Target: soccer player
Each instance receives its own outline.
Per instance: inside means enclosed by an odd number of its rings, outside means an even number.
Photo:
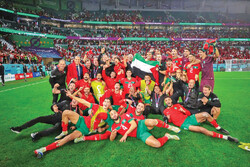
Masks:
[[[178,133],[180,132],[180,129],[176,127],[169,125],[158,119],[148,119],[137,121],[136,121],[128,114],[124,113],[123,115],[119,116],[117,112],[113,109],[110,113],[110,117],[114,122],[112,126],[103,134],[94,135],[90,136],[84,136],[76,139],[75,142],[76,143],[87,140],[104,140],[110,138],[111,142],[112,141],[116,138],[117,134],[118,133],[122,135],[123,136],[120,140],[120,142],[126,142],[126,140],[128,136],[133,137],[135,137],[141,140],[146,144],[152,147],[158,148],[163,146],[169,139],[180,140],[180,138],[179,137],[175,135],[171,135],[167,133],[162,137],[157,139],[151,134],[148,132],[151,130],[156,126],[156,127],[165,128],[175,132]]]
[[[24,73],[25,82],[27,82],[26,74],[28,70],[26,65],[22,62],[23,68],[23,75]]]
[[[199,95],[198,100],[198,106],[200,110],[200,111],[209,113],[212,117],[216,120],[220,114],[220,112],[221,104],[219,99],[215,94],[211,92],[212,90],[211,86],[207,85],[204,85],[202,94]]]
[[[180,70],[183,70],[184,65],[189,62],[189,58],[188,58],[190,54],[190,49],[189,48],[185,48],[183,53],[182,62],[182,69]],[[189,63],[189,65],[185,68],[189,69],[192,65],[199,64],[200,64],[200,60],[199,59],[195,59],[195,61],[191,63]]]
[[[65,60],[60,60],[56,69],[51,72],[51,75],[49,81],[53,90],[54,87],[55,89],[55,85],[58,86],[57,89],[66,89],[65,81],[66,77],[66,67],[65,69],[66,65]],[[58,94],[54,94],[53,92],[53,98],[52,102],[53,104],[57,103],[58,99]]]
[[[69,110],[65,110],[63,113],[62,118],[62,133],[55,138],[56,139],[61,139],[56,141],[45,147],[43,147],[34,151],[38,158],[42,157],[44,152],[55,149],[62,146],[70,141],[71,141],[81,136],[86,135],[87,135],[97,129],[102,120],[106,120],[108,119],[108,115],[107,113],[110,106],[110,101],[109,99],[105,99],[103,103],[103,107],[96,104],[93,104],[88,102],[83,99],[73,96],[71,93],[67,92],[67,95],[71,98],[72,98],[86,106],[91,109],[92,109],[92,112],[90,116],[83,116],[83,117],[76,113]],[[76,130],[70,134],[68,136],[68,125],[70,119],[71,123],[75,124]],[[62,139],[60,138],[65,137]]]
[[[213,67],[213,63],[219,56],[219,52],[217,48],[216,47],[216,51],[214,55],[213,56],[209,56],[207,55],[207,51],[202,49],[199,50],[199,55],[201,59],[201,67],[202,74],[201,78],[200,91],[202,91],[204,85],[209,85],[211,86],[211,90],[213,93],[214,83],[214,76]]]
[[[141,102],[140,101],[136,107],[134,107],[128,104],[127,104],[120,107],[125,107],[126,114],[128,114],[128,115],[136,120],[144,120],[145,118],[143,114],[143,113],[145,109],[145,107],[143,103]],[[121,115],[124,113],[119,113],[119,115]]]
[[[172,99],[169,97],[165,97],[165,102],[168,107],[164,110],[164,115],[166,116],[163,118],[168,120],[168,122],[172,122],[173,124],[182,128],[182,129],[189,130],[195,132],[202,133],[206,135],[211,137],[218,138],[238,143],[238,139],[228,136],[229,132],[222,128],[217,124],[216,120],[211,117],[207,112],[203,112],[192,115],[191,114],[190,112],[179,104],[174,104],[172,103]],[[204,122],[207,121],[215,127],[217,131],[227,134],[228,135],[224,135],[214,132],[215,131],[210,131],[202,127],[198,126],[200,123]]]
[[[123,86],[124,92],[126,94],[128,94],[131,87],[132,87],[136,84],[137,80],[133,77],[132,78],[132,73],[131,69],[128,69],[126,72],[126,78],[122,78],[120,81]]]
[[[190,54],[188,57],[189,61],[189,62],[184,65],[183,72],[184,75],[187,75],[188,79],[188,81],[192,79],[195,80],[195,75],[198,75],[199,76],[199,72],[201,71],[201,67],[200,64],[195,64],[193,63],[197,61],[196,60],[195,56]],[[189,66],[189,64],[191,64],[192,62],[192,65],[188,68],[186,67]],[[199,82],[199,77],[198,79]]]
[[[54,126],[49,128],[48,129],[33,133],[31,133],[32,141],[35,141],[41,138],[42,137],[47,136],[53,133],[54,132],[61,130],[61,126],[62,112],[65,110],[73,109],[77,108],[78,102],[74,100],[71,103],[67,101],[63,101],[57,104],[53,104],[51,107],[51,110],[55,113],[50,115],[45,116],[41,116],[31,120],[27,122],[20,126],[10,128],[12,132],[19,133],[23,130],[32,126],[38,123],[42,123],[51,124]]]
[[[95,98],[98,102],[100,101],[100,97],[102,97],[105,92],[105,89],[106,83],[100,79],[102,79],[102,77],[101,73],[98,73],[97,76],[97,80],[92,81],[91,83],[91,87],[92,87]]]
[[[126,62],[126,61],[125,59],[123,63],[124,63],[123,65],[118,57],[117,56],[114,60],[115,65],[114,68],[115,73],[116,71],[118,81],[123,78],[125,78],[125,69],[127,65]]]
[[[70,82],[68,86],[68,89],[60,89],[60,90],[58,89],[59,85],[59,84],[56,83],[54,86],[53,90],[52,88],[52,93],[55,94],[61,94],[61,96],[58,102],[60,102],[66,100],[71,102],[72,101],[67,95],[66,97],[66,93],[65,91],[67,90],[71,92],[72,93],[74,93],[75,88],[75,84],[74,82]],[[55,102],[54,104],[56,104]]]
[[[91,103],[95,103],[95,100],[91,92],[90,91],[90,87],[85,87],[84,90],[84,94],[82,94],[81,98]],[[80,103],[79,102],[79,106],[83,113],[81,114],[83,115],[79,114],[82,116],[87,116],[89,115],[88,110],[89,112],[89,108],[88,108],[84,105]]]
[[[115,71],[111,71],[110,76],[110,77],[106,75],[105,68],[106,70],[106,65],[104,65],[103,68],[102,72],[102,76],[104,80],[107,85],[107,88],[110,89],[114,89],[115,83],[119,82],[119,80],[116,76],[116,72]]]
[[[89,73],[86,72],[84,75],[83,79],[80,80],[75,83],[76,88],[79,89],[80,87],[84,88],[80,91],[81,94],[84,94],[84,89],[86,87],[90,87],[91,85],[90,77]]]

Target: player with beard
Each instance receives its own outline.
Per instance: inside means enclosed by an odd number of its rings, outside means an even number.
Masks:
[[[131,69],[128,69],[126,72],[126,78],[122,78],[120,81],[120,82],[123,86],[124,92],[126,94],[128,94],[131,87],[133,87],[136,83],[137,82],[136,78],[132,77],[132,73]]]
[[[74,82],[70,82],[68,86],[68,89],[60,89],[60,90],[58,89],[59,85],[60,84],[55,84],[53,90],[52,88],[52,93],[55,94],[61,94],[61,96],[58,102],[60,102],[66,100],[70,102],[71,100],[67,95],[66,97],[66,92],[67,90],[71,92],[73,94],[75,90],[75,84]]]
[[[103,120],[108,121],[110,120],[107,112],[111,104],[109,99],[105,99],[104,103],[103,101],[103,106],[100,106],[96,104],[90,103],[83,99],[74,96],[69,92],[67,92],[67,96],[74,99],[80,103],[81,103],[91,109],[92,109],[90,116],[83,116],[83,117],[73,111],[67,110],[64,111],[62,117],[62,133],[55,138],[57,141],[52,143],[49,145],[45,147],[43,147],[34,151],[38,158],[42,157],[44,152],[55,149],[62,146],[70,141],[71,141],[82,136],[87,135],[95,131]],[[67,135],[68,133],[68,124],[70,120],[72,122],[71,123],[75,124],[76,130],[74,130],[71,134]]]
[[[82,94],[81,98],[91,103],[95,103],[95,100],[91,92],[90,93],[90,89],[89,87],[85,87],[84,90],[84,94]],[[83,113],[82,115],[84,116],[88,116],[90,114],[88,113],[89,109],[88,107],[80,103],[79,102],[79,106]]]
[[[185,48],[183,53],[182,62],[182,66],[181,70],[183,70],[185,64],[189,62],[188,56],[190,55],[190,49],[189,48]],[[196,60],[185,67],[188,69],[193,65],[199,64],[200,62],[200,60],[198,59],[194,59]]]
[[[132,105],[126,104],[122,105],[121,107],[125,109],[124,112],[125,110],[126,114],[128,114],[128,115],[136,120],[144,120],[145,118],[143,114],[145,107],[143,103],[141,102],[140,101],[136,107],[130,106]],[[119,113],[119,115],[121,115],[124,113]]]
[[[115,83],[118,82],[119,82],[119,80],[116,76],[116,72],[114,71],[113,70],[110,74],[110,77],[106,75],[106,74],[105,70],[107,66],[105,65],[104,64],[102,72],[102,76],[107,85],[107,88],[110,89],[114,89]]]
[[[88,136],[84,136],[78,139],[78,140],[74,142],[77,143],[81,141],[90,140],[104,140],[110,138],[111,142],[112,141],[116,138],[117,134],[118,133],[122,135],[123,136],[120,140],[120,142],[126,142],[126,140],[128,136],[133,137],[135,137],[141,140],[148,145],[152,147],[158,148],[163,146],[169,139],[180,140],[178,136],[174,135],[171,135],[167,133],[162,137],[157,139],[151,134],[148,132],[151,130],[156,126],[156,127],[165,128],[175,132],[178,133],[180,132],[180,129],[176,127],[167,124],[160,120],[156,119],[148,119],[136,121],[128,114],[124,113],[123,115],[119,116],[119,114],[114,110],[113,109],[110,113],[110,117],[114,122],[112,126],[103,134],[94,135]]]
[[[66,89],[65,81],[66,77],[66,67],[65,69],[66,65],[65,60],[60,60],[58,65],[56,69],[51,72],[51,75],[49,81],[53,90],[53,88],[62,89]],[[57,103],[58,99],[58,94],[54,94],[53,92],[53,99],[52,103],[54,104]]]
[[[201,71],[201,67],[200,64],[195,64],[193,63],[197,61],[196,60],[195,56],[194,56],[190,54],[188,57],[189,61],[189,62],[184,65],[183,72],[184,75],[187,75],[188,79],[188,81],[192,79],[195,80],[195,76],[198,75],[199,77],[199,72]],[[199,78],[198,76],[198,80],[199,82]],[[186,67],[189,66],[189,68]]]
[[[182,128],[182,129],[189,130],[195,132],[202,133],[206,135],[211,137],[218,138],[238,143],[238,139],[228,136],[229,132],[222,128],[217,124],[216,120],[211,117],[207,112],[203,112],[192,115],[191,114],[190,112],[179,104],[174,104],[172,103],[172,99],[170,97],[166,97],[165,100],[166,105],[168,106],[164,111],[165,118],[167,118],[168,122],[172,122],[173,124]],[[210,131],[200,126],[197,126],[204,122],[207,121],[216,128],[216,130],[226,134],[228,135],[224,135],[214,132],[215,131]]]
[[[80,93],[83,94],[84,94],[84,89],[86,87],[90,87],[91,85],[90,77],[89,73],[85,73],[83,79],[80,80],[75,83],[76,89],[79,89],[81,86],[83,89],[81,89]]]

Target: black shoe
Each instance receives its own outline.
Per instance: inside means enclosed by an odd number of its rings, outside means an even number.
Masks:
[[[221,128],[216,131],[218,131],[227,135],[229,135],[229,131],[226,130],[222,128]]]
[[[238,143],[240,141],[238,139],[230,136],[228,136],[228,140],[232,142]]]
[[[37,141],[39,138],[37,134],[39,133],[37,132],[33,133],[31,133],[31,137],[33,142]]]
[[[15,133],[17,133],[17,134],[21,132],[21,129],[17,127],[11,127],[10,130]]]

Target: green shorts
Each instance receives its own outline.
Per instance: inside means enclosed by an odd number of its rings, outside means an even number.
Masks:
[[[198,123],[196,118],[195,115],[190,115],[192,116],[188,116],[185,120],[181,126],[182,129],[189,130],[189,126],[193,125],[196,126],[201,124],[199,123]]]
[[[118,110],[120,106],[118,105],[112,105],[112,109],[116,111],[118,111]]]
[[[83,135],[88,135],[90,133],[88,128],[87,127],[85,123],[84,117],[81,116],[80,115],[76,125],[76,130],[80,131],[82,134]]]
[[[145,120],[141,120],[138,122],[137,133],[137,138],[141,140],[145,143],[147,138],[153,135],[148,132],[150,131],[145,124]]]

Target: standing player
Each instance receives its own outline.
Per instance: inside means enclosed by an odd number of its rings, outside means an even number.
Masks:
[[[120,81],[123,86],[124,92],[125,94],[129,94],[129,92],[130,88],[134,86],[137,80],[133,77],[132,78],[132,73],[131,69],[128,69],[126,72],[126,78],[122,78]]]
[[[122,135],[123,136],[120,140],[120,142],[126,142],[126,140],[128,136],[133,137],[135,137],[141,140],[146,144],[152,147],[158,148],[163,146],[169,139],[180,140],[180,138],[179,137],[175,135],[171,135],[167,133],[162,137],[157,139],[151,134],[148,132],[151,130],[156,126],[161,128],[165,128],[173,131],[179,134],[180,130],[180,129],[176,127],[167,124],[160,120],[156,119],[148,119],[144,120],[136,121],[129,115],[125,113],[121,116],[119,116],[117,112],[113,109],[110,113],[110,117],[114,122],[112,126],[103,134],[99,135],[85,136],[75,139],[75,143],[82,141],[89,140],[102,140],[110,138],[111,142],[112,141],[116,138],[117,134],[118,133]]]
[[[234,138],[230,136],[220,134],[213,131],[210,131],[202,127],[198,126],[199,124],[203,122],[208,121],[216,128],[216,130],[226,134],[229,134],[229,132],[222,128],[217,124],[216,120],[211,117],[208,113],[204,112],[192,115],[191,114],[191,113],[179,104],[174,104],[172,103],[172,99],[169,97],[165,97],[165,102],[168,107],[164,110],[164,114],[168,120],[168,121],[173,123],[173,124],[182,128],[183,129],[205,134],[205,135],[226,140],[227,140],[238,143],[238,139]]]
[[[195,56],[194,56],[190,54],[188,57],[189,61],[189,62],[184,65],[183,72],[184,75],[187,75],[188,79],[188,81],[192,79],[195,80],[195,75],[198,75],[199,76],[199,72],[201,71],[201,67],[200,64],[194,64],[196,61],[196,60]],[[192,64],[188,69],[187,66],[189,66],[189,64]],[[198,79],[199,82],[199,77]]]
[[[102,97],[105,92],[105,86],[106,86],[105,82],[101,80],[102,78],[102,77],[101,73],[98,73],[97,76],[97,80],[92,81],[91,83],[91,87],[92,87],[95,98],[99,103],[100,101],[100,97]]]
[[[219,56],[219,52],[217,48],[216,49],[215,54],[213,56],[209,56],[207,55],[207,51],[202,49],[199,50],[199,55],[201,59],[201,67],[202,74],[201,78],[200,91],[202,91],[204,85],[209,85],[211,86],[211,90],[213,93],[214,83],[214,76],[213,67],[213,63]]]

